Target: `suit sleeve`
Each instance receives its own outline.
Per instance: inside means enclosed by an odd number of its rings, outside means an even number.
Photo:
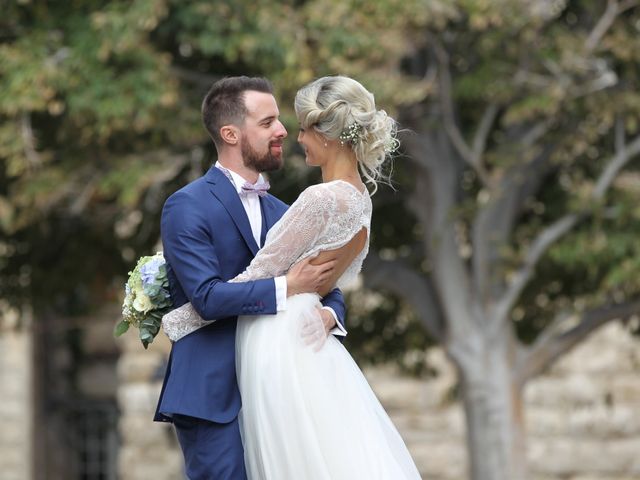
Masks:
[[[194,208],[189,195],[184,192],[177,192],[168,199],[163,209],[161,225],[164,254],[192,306],[203,319],[214,320],[232,316],[243,315],[272,314],[276,313],[275,287],[273,277],[237,283],[229,283],[222,278],[219,259],[203,214],[199,209]]]
[[[323,306],[332,308],[336,315],[338,320],[343,327],[345,327],[346,306],[344,300],[343,294],[339,288],[335,288],[327,294],[322,300],[321,302]]]

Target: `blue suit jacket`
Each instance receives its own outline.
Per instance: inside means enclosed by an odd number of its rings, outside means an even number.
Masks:
[[[238,414],[241,404],[236,378],[235,359],[235,336],[237,315],[276,314],[275,282],[272,278],[242,283],[225,283],[244,271],[258,250],[247,216],[235,188],[219,169],[212,167],[204,176],[189,184],[169,197],[163,208],[161,224],[162,239],[174,308],[190,301],[203,319],[217,321],[184,337],[173,344],[154,421],[171,421],[170,414],[181,414],[221,423],[231,422]],[[260,198],[263,215],[262,241],[268,229],[286,212],[287,205],[270,195]],[[345,307],[341,292],[336,288],[323,299],[323,304],[333,308],[340,322],[344,324]]]

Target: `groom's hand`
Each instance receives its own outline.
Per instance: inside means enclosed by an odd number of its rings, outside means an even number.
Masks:
[[[295,264],[289,271],[286,276],[287,286],[287,296],[302,293],[317,293],[322,286],[332,275],[338,260],[332,260],[316,265],[311,265],[312,258],[308,258]]]

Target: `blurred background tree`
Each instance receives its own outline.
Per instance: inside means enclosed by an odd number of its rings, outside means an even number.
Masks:
[[[272,79],[289,134],[286,169],[273,175],[274,193],[289,202],[310,182],[318,181],[318,172],[307,170],[295,141],[297,130],[291,106],[296,89],[318,76],[337,73],[353,76],[375,93],[378,105],[401,120],[405,154],[395,160],[394,191],[384,187],[374,197],[372,252],[364,270],[365,288],[351,292],[349,348],[361,362],[394,361],[417,373],[425,369],[423,350],[437,341],[457,366],[467,419],[471,478],[496,480],[525,478],[522,390],[527,382],[605,321],[628,318],[638,310],[639,206],[640,100],[637,63],[640,59],[640,14],[637,1],[487,0],[377,0],[244,1],[167,0],[43,2],[34,0],[5,3],[0,24],[0,298],[14,306],[30,305],[41,319],[52,313],[85,313],[101,303],[119,301],[124,277],[136,258],[157,248],[161,205],[169,194],[204,172],[215,159],[215,151],[199,122],[199,104],[212,81],[229,74],[263,75]]]

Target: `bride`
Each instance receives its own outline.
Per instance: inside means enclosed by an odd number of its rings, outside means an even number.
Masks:
[[[252,480],[290,480],[419,479],[420,475],[403,441],[351,356],[334,335],[325,339],[324,329],[317,328],[320,295],[307,293],[290,296],[285,310],[276,314],[239,318],[236,336],[236,363],[242,406],[239,418],[248,477]],[[354,280],[368,251],[372,204],[361,175],[375,188],[387,155],[397,147],[395,123],[385,112],[376,109],[373,95],[355,80],[340,76],[322,77],[302,88],[296,95],[295,110],[301,127],[298,140],[305,150],[307,164],[321,167],[323,183],[307,188],[268,233],[265,244],[245,271],[231,281],[239,282],[279,276],[300,260],[313,256],[338,259],[335,277],[322,290],[329,291],[335,284],[342,286]],[[163,328],[172,340],[207,324],[188,303],[163,317]],[[309,331],[322,331],[322,341],[311,347],[303,339]]]

